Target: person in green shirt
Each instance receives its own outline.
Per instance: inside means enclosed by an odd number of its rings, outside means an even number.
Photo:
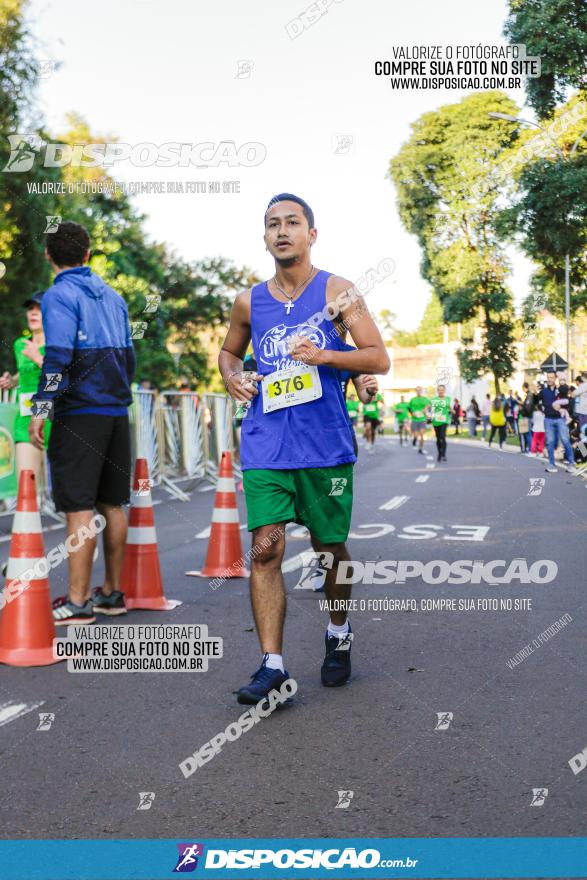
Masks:
[[[397,429],[399,434],[400,446],[403,445],[404,437],[407,444],[408,437],[407,426],[406,424],[409,416],[409,404],[405,400],[404,396],[402,395],[399,402],[394,406],[394,412],[397,424]]]
[[[44,454],[30,442],[28,428],[30,421],[29,411],[33,394],[37,392],[45,348],[45,343],[40,302],[44,292],[37,292],[23,303],[26,313],[28,329],[22,336],[15,340],[13,347],[17,370],[14,376],[7,372],[0,376],[0,389],[17,388],[17,403],[19,408],[14,427],[14,437],[16,448],[17,477],[23,469],[32,469],[35,473],[38,487],[44,464]],[[46,419],[44,429],[45,448],[47,448],[50,434],[50,422]]]
[[[408,405],[411,418],[411,426],[413,438],[412,445],[416,446],[417,441],[419,444],[418,452],[423,455],[424,438],[427,422],[428,410],[430,403],[430,399],[423,395],[421,386],[416,387],[416,394],[410,401]]]
[[[446,389],[443,384],[439,384],[437,390],[437,395],[430,400],[430,409],[433,427],[436,437],[436,442],[438,454],[438,461],[446,461],[446,432],[451,420],[451,407],[450,409],[451,398],[446,395]]]
[[[346,406],[350,421],[354,429],[358,421],[359,415],[360,403],[355,394],[353,392],[346,401]]]
[[[383,398],[381,394],[374,387],[367,389],[369,397],[363,404],[363,418],[365,430],[365,438],[367,445],[367,449],[371,454],[374,450],[374,445],[377,429],[380,423],[379,412],[379,405]]]
[[[385,405],[383,396],[380,392],[377,396],[378,408],[378,418],[379,420],[378,433],[383,436],[384,434],[385,407]]]

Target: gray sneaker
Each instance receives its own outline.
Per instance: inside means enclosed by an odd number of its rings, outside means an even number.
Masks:
[[[124,599],[124,593],[118,590],[114,590],[110,595],[105,595],[101,587],[96,587],[93,592],[93,601],[92,608],[93,612],[103,614],[109,616],[117,616],[126,614],[127,610]]]
[[[68,596],[64,596],[56,598],[52,603],[52,613],[55,626],[72,624],[79,625],[89,624],[95,622],[95,618],[92,608],[92,600],[88,600],[84,605],[79,606],[70,601]]]

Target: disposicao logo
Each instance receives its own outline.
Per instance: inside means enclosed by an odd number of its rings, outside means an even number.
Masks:
[[[202,856],[204,851],[203,845],[198,843],[181,843],[177,845],[179,852],[177,863],[173,870],[174,873],[186,873],[195,871],[198,863],[198,858]]]

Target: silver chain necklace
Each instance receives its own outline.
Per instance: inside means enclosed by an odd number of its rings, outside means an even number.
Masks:
[[[277,282],[275,274],[272,280],[276,288],[287,298],[288,302],[283,304],[288,316],[295,304],[292,301],[301,288],[309,281],[314,271],[314,268],[312,264],[310,273],[307,278],[294,289],[291,295],[282,289]]]

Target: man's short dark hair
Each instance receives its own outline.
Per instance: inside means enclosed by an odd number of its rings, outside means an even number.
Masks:
[[[292,201],[298,204],[302,207],[304,215],[308,223],[310,229],[314,228],[314,214],[312,210],[305,200],[298,196],[293,194],[283,192],[272,197],[266,209],[264,220],[265,224],[267,213],[274,204],[284,201]]]
[[[49,256],[54,264],[59,267],[68,266],[75,266],[83,264],[84,256],[90,248],[90,238],[86,229],[80,224],[70,221],[61,222],[56,231],[48,234],[46,240],[46,246]]]

